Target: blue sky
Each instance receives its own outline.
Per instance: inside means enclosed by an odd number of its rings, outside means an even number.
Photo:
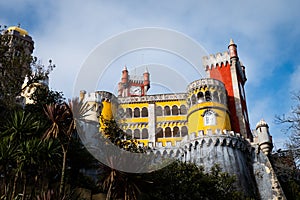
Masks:
[[[11,0],[0,2],[0,24],[9,26],[21,23],[21,27],[27,30],[35,41],[35,56],[39,57],[45,65],[50,57],[57,66],[51,76],[50,84],[53,89],[63,91],[68,98],[72,95],[72,87],[82,64],[96,46],[111,36],[131,29],[147,27],[157,27],[166,28],[178,31],[192,38],[205,48],[208,53],[212,54],[226,51],[229,39],[233,38],[237,45],[240,59],[246,67],[247,82],[245,88],[251,124],[251,128],[255,128],[256,124],[262,117],[269,123],[276,147],[281,147],[288,136],[279,131],[284,127],[274,124],[274,116],[289,112],[294,102],[290,100],[291,92],[300,90],[300,30],[299,13],[300,1],[294,0],[260,1],[256,0],[248,1],[161,1],[93,1],[69,0],[63,1]],[[125,58],[120,58],[113,63],[114,74],[111,79],[114,83],[119,80],[120,71],[125,64],[134,71],[132,67],[157,62],[161,62],[164,55],[171,60],[172,56],[149,51],[129,55]],[[185,64],[174,57],[177,64]],[[165,65],[172,65],[172,62],[166,61]]]

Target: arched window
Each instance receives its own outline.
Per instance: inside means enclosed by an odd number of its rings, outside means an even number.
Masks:
[[[219,98],[218,93],[219,92],[215,91],[213,93],[213,101],[216,102],[220,102]]]
[[[171,114],[171,111],[169,106],[165,106],[164,109],[164,115],[167,116]]]
[[[132,134],[132,130],[131,129],[127,129],[126,132],[126,138],[128,138],[129,139],[133,137]]]
[[[180,137],[180,134],[179,129],[176,125],[173,129],[173,137]]]
[[[211,111],[212,110],[207,110],[206,112],[205,110],[204,117],[204,125],[207,126],[216,125],[216,116],[215,112]]]
[[[188,130],[186,126],[182,126],[184,127],[181,127],[181,136],[183,137],[187,135],[188,135]]]
[[[160,127],[159,127],[156,132],[156,138],[162,138],[163,136],[163,129]]]
[[[145,107],[143,107],[142,110],[142,117],[148,117],[148,109]]]
[[[199,104],[200,103],[204,101],[204,96],[202,92],[198,92],[197,96],[197,100]]]
[[[211,101],[211,95],[210,91],[206,91],[205,94],[205,100],[207,101]]]
[[[170,127],[166,127],[165,130],[165,137],[172,137],[171,128]]]
[[[142,129],[142,139],[148,139],[148,130],[149,129],[146,128]]]
[[[172,115],[178,115],[178,107],[175,105],[173,105],[172,108]]]
[[[128,118],[132,118],[132,109],[130,108],[126,108],[126,117]]]
[[[139,129],[135,129],[134,132],[134,139],[140,139],[141,138],[140,135],[140,130]]]
[[[163,107],[160,106],[156,107],[156,116],[162,116],[162,108]]]
[[[180,108],[180,115],[186,115],[187,114],[187,110],[185,105],[181,105]]]
[[[139,108],[135,108],[134,111],[134,117],[136,118],[140,117],[140,109]]]
[[[194,93],[191,97],[191,105],[195,105],[196,103],[196,98]]]

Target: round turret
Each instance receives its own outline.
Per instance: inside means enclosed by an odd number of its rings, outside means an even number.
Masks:
[[[228,47],[229,53],[230,58],[237,58],[238,57],[237,50],[237,46],[232,39],[230,39],[230,43]]]
[[[189,108],[187,117],[188,121],[189,128],[189,132],[198,134],[201,130],[204,134],[211,133],[222,132],[224,129],[229,130],[231,129],[229,113],[227,106],[227,97],[225,88],[222,82],[214,79],[206,78],[192,82],[188,85],[187,94],[188,92],[187,103]]]
[[[121,81],[123,84],[127,84],[128,80],[128,71],[126,65],[122,71],[122,77]]]
[[[150,75],[147,69],[146,70],[143,74],[144,79],[144,83],[145,85],[149,85],[150,81],[149,77]]]
[[[144,83],[144,94],[146,95],[147,92],[150,87],[150,74],[147,69],[147,67],[145,71],[143,74],[144,80],[143,85]]]
[[[272,140],[272,138],[269,133],[269,127],[267,123],[262,119],[257,123],[256,128],[258,139],[258,144],[261,151],[266,155],[268,155],[271,151],[273,147]]]

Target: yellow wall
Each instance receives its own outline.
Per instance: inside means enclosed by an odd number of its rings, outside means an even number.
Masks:
[[[164,130],[167,127],[171,127],[171,132],[176,125],[181,131],[181,127],[186,126],[189,134],[195,132],[197,135],[200,130],[203,130],[205,135],[207,129],[211,129],[214,134],[216,129],[225,130],[231,130],[230,121],[227,106],[220,103],[209,101],[211,102],[204,102],[194,105],[189,109],[187,110],[188,114],[186,115],[178,115],[160,116],[156,116],[156,129],[160,127]],[[148,128],[149,117],[133,117],[131,118],[122,118],[120,122],[124,131],[128,129],[132,129],[132,133],[135,129],[139,129],[142,133],[142,128]],[[209,109],[216,113],[216,125],[210,126],[204,126],[204,122],[203,113],[208,109]],[[102,116],[106,119],[113,119],[113,114],[112,110],[117,110],[116,105],[113,105],[109,102],[104,101],[103,104]],[[175,101],[165,101],[155,102],[156,107],[161,106],[163,111],[165,106],[169,106],[172,111],[172,105],[176,105],[179,109],[181,105],[185,105],[187,107],[185,100]],[[125,112],[127,108],[131,108],[133,112],[135,108],[139,108],[140,112],[144,106],[148,109],[148,103],[143,102],[141,103],[136,103],[120,104],[118,108],[123,108]],[[167,137],[163,138],[156,138],[156,142],[162,142],[162,146],[166,146],[167,142],[171,142],[173,146],[176,145],[176,141],[179,141],[183,138],[179,137]],[[148,145],[149,139],[137,139],[138,142],[144,143],[145,146]],[[148,114],[149,116],[149,109]]]
[[[202,102],[204,103],[197,104],[193,106],[189,109],[188,120],[188,126],[189,134],[194,132],[198,134],[198,131],[203,130],[204,130],[205,135],[207,129],[211,129],[214,134],[216,129],[220,129],[221,131],[225,129],[227,130],[231,130],[229,114],[228,113],[227,107],[222,104],[214,102]],[[216,124],[211,126],[205,126],[204,123],[204,116],[203,118],[204,113],[207,109],[211,110],[216,113]]]
[[[111,102],[103,101],[102,104],[103,108],[102,106],[102,111],[101,115],[104,119],[109,120],[113,118],[113,110],[112,110],[114,106],[113,107]]]

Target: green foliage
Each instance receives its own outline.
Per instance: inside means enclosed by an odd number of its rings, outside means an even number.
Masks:
[[[55,104],[59,104],[63,103],[64,98],[62,92],[55,91],[51,90],[43,85],[35,85],[35,90],[32,95],[31,94],[30,100],[33,100],[33,104],[30,104],[26,105],[25,109],[30,112],[41,114],[44,114],[43,111],[45,105]]]
[[[87,168],[92,167],[91,162],[95,162],[79,142],[74,140],[73,136],[76,131],[72,112],[72,108],[77,109],[82,105],[75,105],[76,101],[68,103],[64,102],[63,94],[49,89],[46,84],[49,74],[55,66],[50,59],[47,67],[38,62],[36,58],[30,55],[30,50],[19,40],[12,40],[10,35],[0,33],[0,199],[26,199],[34,199],[40,193],[45,195],[45,191],[56,191],[59,179],[64,180],[64,171],[68,168],[72,169],[71,173],[67,173],[66,178],[74,187],[85,182],[91,185],[91,189],[93,183],[87,178],[79,172],[82,168]],[[27,89],[34,89],[34,93],[30,96],[34,103],[23,108],[18,100],[20,100],[19,95]],[[69,147],[73,151],[70,155],[70,159],[67,159],[66,153]],[[69,195],[63,195],[60,189],[60,197],[64,198]],[[52,195],[52,199],[58,199],[57,195]],[[44,135],[47,140],[41,140]]]
[[[144,191],[145,195],[144,196],[145,199],[159,199],[163,200],[182,199],[186,200],[191,199],[242,199],[241,195],[234,186],[235,178],[221,171],[221,170],[217,165],[211,169],[211,173],[205,173],[203,168],[199,167],[192,163],[184,163],[177,161],[164,168],[158,171],[153,172],[149,174],[144,175],[144,178],[150,182],[148,189]]]
[[[122,149],[132,152],[137,153],[145,153],[146,151],[146,149],[141,147],[139,147],[137,140],[131,138],[131,136],[126,135],[126,134],[120,127],[118,123],[114,119],[110,120],[106,120],[101,117],[101,120],[103,124],[103,128],[104,127],[102,131],[105,136],[106,137],[115,145]]]
[[[8,137],[12,140],[20,141],[29,139],[35,136],[38,132],[44,128],[44,124],[40,121],[35,118],[32,114],[21,110],[20,110],[12,112],[10,115],[6,120],[6,122],[0,126],[1,133],[1,137]]]
[[[30,113],[20,110],[18,111],[14,111],[0,126],[0,173],[2,178],[1,181],[0,193],[7,198],[13,198],[16,196],[16,192],[21,190],[21,185],[23,188],[23,195],[28,185],[44,185],[46,180],[41,178],[44,173],[54,172],[58,167],[56,159],[62,156],[57,150],[58,145],[53,141],[49,141],[45,142],[40,139],[41,134],[45,129],[44,124],[42,123]]]
[[[101,174],[100,172],[99,183],[100,187],[103,191],[107,193],[107,199],[118,199],[133,200],[137,199],[139,194],[141,193],[140,188],[144,181],[141,176],[142,175],[130,173],[120,171],[101,164],[100,167]],[[102,132],[106,138],[107,138],[115,145],[124,150],[129,151],[135,153],[145,153],[146,149],[139,147],[138,142],[126,135],[126,133],[120,128],[118,123],[114,120],[106,120],[102,118],[101,119],[103,127]]]

